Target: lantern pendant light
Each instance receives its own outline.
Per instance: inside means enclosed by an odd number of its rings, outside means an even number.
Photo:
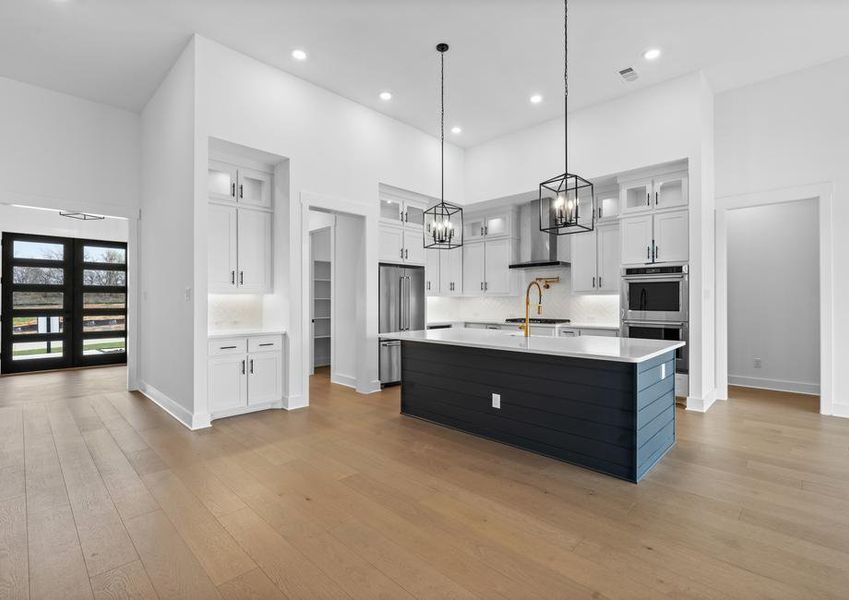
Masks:
[[[539,208],[540,230],[561,235],[590,231],[594,230],[595,214],[595,197],[592,183],[580,176],[568,172],[568,34],[567,17],[568,13],[567,0],[564,0],[564,163],[564,173],[547,180],[539,184]]]
[[[445,113],[444,84],[444,58],[449,46],[445,43],[438,43],[435,49],[440,53],[441,111],[441,192],[440,203],[424,211],[423,245],[427,249],[451,249],[460,248],[463,243],[463,210],[458,206],[445,202],[444,195],[444,117]]]

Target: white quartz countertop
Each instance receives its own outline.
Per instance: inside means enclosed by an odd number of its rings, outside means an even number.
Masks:
[[[216,339],[234,337],[246,337],[268,335],[285,335],[287,331],[280,329],[259,329],[244,329],[218,330],[208,331],[208,339]]]
[[[527,338],[507,331],[460,328],[410,331],[380,334],[380,339],[408,341],[527,353],[632,363],[644,362],[683,346],[684,342],[649,340],[629,338],[590,336],[565,337],[543,336],[531,336]]]
[[[618,323],[584,322],[571,322],[567,323],[549,324],[551,323],[530,323],[534,327],[541,327],[554,328],[556,327],[568,329],[590,329],[619,330],[620,326]],[[519,323],[507,323],[506,321],[470,320],[462,320],[458,321],[428,321],[427,327],[438,326],[455,325],[469,323],[473,324],[494,325],[514,325],[518,327]]]

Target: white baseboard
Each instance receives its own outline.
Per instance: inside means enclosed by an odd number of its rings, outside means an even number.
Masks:
[[[357,383],[356,377],[336,372],[332,374],[331,379],[331,383],[342,385],[352,388],[356,389]]]
[[[304,397],[300,395],[292,395],[285,398],[281,407],[287,410],[294,410],[307,407],[308,403]]]
[[[375,380],[370,382],[365,387],[361,388],[357,387],[357,392],[361,394],[370,394],[378,392],[381,390],[381,384],[379,380]]]
[[[200,429],[210,427],[210,417],[208,413],[194,415],[187,409],[153,386],[143,381],[139,381],[138,391],[156,404],[171,416],[190,430]]]
[[[702,398],[698,398],[693,396],[688,396],[687,401],[686,410],[697,412],[707,412],[716,400],[716,389],[712,390]]]
[[[728,374],[728,381],[729,385],[788,392],[812,395],[820,395],[820,388],[819,384],[785,380],[780,380],[751,377],[734,375]]]
[[[845,418],[849,418],[849,405],[845,404],[832,404],[832,416],[840,417]]]
[[[223,418],[256,412],[271,409],[280,409],[284,408],[284,402],[282,401],[270,402],[251,406],[234,408],[215,412],[211,414],[211,419],[216,419]]]

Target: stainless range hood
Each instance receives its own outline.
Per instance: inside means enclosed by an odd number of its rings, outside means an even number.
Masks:
[[[520,240],[520,262],[509,265],[509,269],[518,269],[548,267],[570,267],[570,262],[558,260],[558,235],[541,231],[539,227],[539,200],[537,199],[522,206],[520,210],[519,220]]]

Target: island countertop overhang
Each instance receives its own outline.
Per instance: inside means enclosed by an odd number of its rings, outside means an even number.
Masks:
[[[407,331],[378,334],[381,340],[395,340],[456,346],[554,356],[560,356],[628,363],[640,363],[655,358],[684,346],[685,342],[612,337],[584,336],[570,337],[538,336],[527,337],[502,331],[459,328]]]

